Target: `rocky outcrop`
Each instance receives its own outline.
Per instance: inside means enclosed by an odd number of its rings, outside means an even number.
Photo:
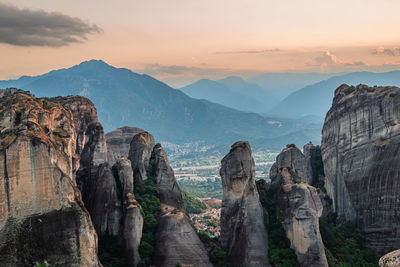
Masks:
[[[399,181],[400,167],[400,136],[399,132],[400,124],[400,89],[396,87],[369,87],[362,84],[356,87],[343,85],[336,89],[332,106],[327,114],[322,134],[322,153],[324,164],[325,175],[334,188],[331,193],[335,211],[338,216],[338,222],[353,221],[366,238],[366,244],[379,255],[389,252],[400,247],[400,222],[398,214],[400,214],[400,185]]]
[[[223,197],[221,215],[221,231],[220,242],[223,248],[227,253],[229,260],[236,266],[270,266],[268,256],[268,239],[266,230],[263,219],[263,210],[259,200],[257,189],[255,183],[255,164],[252,155],[251,149],[248,142],[238,142],[233,144],[229,153],[222,160],[220,174],[222,179],[223,191]]]
[[[106,133],[107,151],[107,156],[109,164],[112,165],[116,163],[119,158],[124,157],[128,157],[130,148],[130,144],[134,136],[139,133],[145,131],[139,128],[126,126],[124,127],[118,128],[113,131]]]
[[[97,113],[96,109],[93,103],[88,99],[83,97],[77,96],[69,96],[65,97],[47,98],[48,101],[59,103],[70,110],[72,112],[74,128],[76,133],[76,145],[75,154],[73,158],[73,173],[75,174],[79,168],[80,158],[87,140],[86,130],[87,130],[90,124],[98,122]]]
[[[155,144],[153,136],[147,132],[140,132],[134,136],[130,144],[129,156],[128,157],[132,164],[132,168],[134,172],[135,182],[143,183],[143,181],[147,180],[147,168],[149,165],[150,158]]]
[[[16,92],[0,98],[0,242],[0,261],[3,266],[34,266],[39,263],[47,263],[52,266],[100,266],[97,256],[97,236],[73,178],[73,167],[72,158],[75,153],[76,134],[74,128],[72,112],[60,104],[50,102],[45,99],[38,99],[26,93]]]
[[[123,247],[126,258],[130,266],[135,266],[139,263],[140,259],[138,250],[142,234],[143,222],[143,218],[140,212],[140,207],[136,201],[134,195],[134,178],[131,166],[131,162],[125,158],[118,159],[112,170],[107,160],[106,139],[101,125],[97,121],[89,124],[85,132],[85,138],[86,142],[80,157],[80,167],[76,176],[77,182],[82,192],[84,202],[89,212],[98,235],[102,236],[105,235],[115,237],[119,240],[119,244]]]
[[[140,262],[139,247],[142,235],[143,221],[142,215],[140,211],[140,207],[135,198],[134,193],[134,185],[133,172],[131,166],[131,162],[125,158],[119,158],[114,166],[115,172],[121,191],[123,211],[122,228],[119,235],[123,243],[122,245],[125,249],[125,254],[129,264],[132,266],[136,266]]]
[[[276,162],[270,171],[271,185],[272,192],[277,201],[279,214],[287,236],[291,242],[291,248],[295,251],[300,266],[328,266],[323,244],[319,229],[319,219],[322,214],[323,207],[316,189],[303,181],[311,180],[311,178],[302,176],[307,174],[305,157],[297,147],[293,145],[288,145],[278,156]]]
[[[99,167],[107,162],[107,156],[106,143],[103,129],[100,123],[94,122],[89,125],[85,132],[85,137],[86,143],[80,156],[80,167],[76,174],[76,179],[78,186],[82,193],[83,200],[91,215],[92,215],[92,210],[98,193],[96,189],[99,184],[99,174],[104,174],[99,172]],[[103,168],[109,168],[107,164],[107,167],[103,166]]]
[[[173,171],[169,164],[167,156],[163,148],[159,144],[154,147],[151,158],[154,162],[153,173],[159,193],[161,206],[159,218],[159,222],[156,235],[156,247],[154,261],[155,266],[174,266],[178,265],[203,266],[212,266],[209,260],[206,249],[197,235],[193,226],[189,218],[184,209],[182,196],[179,186],[176,181]]]
[[[396,267],[400,266],[400,250],[396,250],[396,251],[391,252],[381,257],[379,261],[379,266],[382,267]]]

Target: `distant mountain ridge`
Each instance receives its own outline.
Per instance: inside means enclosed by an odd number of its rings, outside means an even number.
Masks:
[[[189,96],[198,99],[204,99],[212,102],[243,111],[262,113],[267,111],[275,100],[269,98],[265,93],[265,91],[257,85],[248,83],[239,77],[228,77],[224,79],[215,81],[206,79],[202,79],[194,83],[179,89]]]
[[[67,69],[55,70],[45,74],[32,77],[24,76],[17,80],[7,81],[0,81],[0,88],[15,87],[30,91],[39,97],[44,96],[50,97],[61,95],[82,95],[91,99],[98,110],[99,120],[107,132],[126,125],[138,127],[154,133],[158,140],[180,144],[197,141],[218,145],[225,144],[241,139],[260,144],[260,148],[273,146],[281,148],[288,141],[289,135],[294,135],[306,142],[311,140],[317,142],[320,138],[321,125],[305,123],[285,119],[267,118],[254,113],[243,112],[204,100],[194,99],[145,74],[138,74],[126,69],[113,67],[100,60],[90,60]]]
[[[365,72],[355,72],[329,78],[329,79],[307,86],[291,94],[275,106],[268,114],[277,115],[284,117],[292,117],[292,118],[312,115],[321,117],[325,116],[331,105],[335,89],[339,87],[342,84],[354,85],[363,84],[371,86],[400,86],[400,71],[392,71],[381,73]]]

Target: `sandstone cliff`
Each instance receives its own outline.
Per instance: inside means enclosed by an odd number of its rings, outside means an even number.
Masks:
[[[153,136],[146,132],[136,134],[132,141],[129,156],[136,174],[141,178],[137,181],[141,183],[149,177],[154,177],[155,185],[158,188],[161,208],[158,218],[158,225],[156,233],[155,250],[154,257],[152,261],[155,266],[175,266],[179,265],[188,266],[212,266],[207,255],[207,251],[198,236],[189,218],[184,209],[182,197],[180,189],[177,183],[172,169],[169,164],[167,156],[163,148],[159,144],[155,145]]]
[[[100,266],[97,256],[97,237],[89,216],[81,200],[80,193],[75,184],[73,177],[73,165],[72,158],[75,153],[76,141],[72,112],[60,104],[50,102],[44,99],[38,99],[25,93],[18,92],[0,98],[0,164],[0,261],[3,266],[32,266],[36,264],[45,262],[53,266]]]
[[[399,160],[400,138],[399,132],[400,122],[400,89],[395,87],[369,87],[362,84],[356,87],[343,85],[336,89],[332,106],[327,114],[323,128],[322,147],[325,175],[333,186],[330,197],[333,199],[334,209],[338,216],[338,222],[353,221],[364,234],[366,238],[367,245],[380,255],[400,247],[400,221],[398,217],[400,210],[400,183],[398,182],[400,170]]]
[[[263,210],[260,203],[255,181],[255,164],[251,152],[251,148],[247,142],[238,142],[233,144],[229,153],[222,159],[220,174],[222,179],[223,191],[223,197],[221,215],[221,233],[220,240],[222,247],[227,253],[229,260],[236,266],[270,266],[268,256],[268,239],[266,230],[263,219]]]
[[[107,150],[107,156],[109,164],[112,165],[116,163],[119,158],[124,157],[128,157],[130,148],[130,144],[134,136],[139,133],[145,131],[139,128],[126,126],[124,127],[118,128],[106,134]]]
[[[143,181],[147,180],[147,167],[149,166],[149,162],[152,152],[153,148],[155,144],[153,136],[147,132],[141,132],[136,134],[131,141],[130,146],[129,155],[128,157],[132,164],[132,168],[134,172],[135,182],[143,183]]]
[[[382,267],[396,267],[400,266],[400,250],[395,250],[397,251],[393,251],[381,257],[379,261],[379,266]]]
[[[303,181],[311,181],[313,177],[304,177],[311,171],[306,171],[307,167],[305,157],[299,149],[293,145],[288,145],[278,156],[276,161],[270,171],[270,177],[272,181],[271,188],[277,202],[279,214],[287,236],[291,242],[291,247],[296,253],[300,266],[328,266],[323,244],[319,229],[319,219],[322,214],[323,207],[316,189]]]
[[[80,157],[80,167],[77,173],[76,177],[78,185],[82,193],[84,202],[89,212],[95,228],[100,237],[105,235],[114,237],[118,240],[118,244],[123,248],[127,260],[130,266],[136,266],[140,260],[139,252],[138,252],[140,241],[142,235],[143,219],[139,206],[134,197],[134,178],[130,160],[124,159],[118,159],[113,172],[107,160],[106,140],[102,126],[97,121],[88,124],[85,133],[85,138],[86,142]]]

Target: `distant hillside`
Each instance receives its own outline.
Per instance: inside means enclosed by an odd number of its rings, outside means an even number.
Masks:
[[[257,147],[268,147],[272,146],[280,148],[290,141],[290,134],[301,137],[301,142],[305,143],[311,140],[318,143],[320,139],[321,125],[285,119],[268,118],[252,113],[243,112],[203,100],[194,99],[147,75],[138,74],[126,69],[113,67],[102,61],[91,60],[67,69],[55,70],[43,75],[32,77],[25,76],[13,81],[0,81],[0,88],[9,87],[16,87],[30,91],[38,96],[81,95],[91,98],[98,111],[99,119],[107,132],[116,128],[128,125],[142,128],[154,134],[157,140],[170,142],[179,144],[197,141],[210,145],[230,144],[238,140],[248,140],[252,143],[258,143]],[[313,138],[318,135],[318,139]]]
[[[191,97],[198,99],[203,99],[242,111],[248,111],[252,112],[263,113],[269,110],[275,101],[267,95],[264,89],[255,84],[248,83],[239,77],[230,77],[216,81],[206,79],[202,79],[194,83],[179,89]]]
[[[284,99],[285,97],[299,89],[304,87],[327,79],[333,76],[337,76],[340,74],[324,73],[313,72],[309,73],[265,73],[250,77],[246,79],[246,82],[259,85],[272,99],[276,99],[278,102]],[[276,102],[274,106],[277,104]]]
[[[305,87],[289,95],[272,109],[268,114],[274,114],[285,117],[299,117],[312,115],[321,117],[325,117],[326,113],[329,109],[332,103],[335,89],[344,83],[351,85],[366,84],[370,86],[379,85],[383,86],[388,85],[400,86],[400,71],[392,71],[383,73],[361,72],[349,73],[344,75],[332,77],[326,80]]]

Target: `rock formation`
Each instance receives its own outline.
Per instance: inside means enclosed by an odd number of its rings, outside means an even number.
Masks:
[[[222,179],[223,191],[223,197],[221,215],[221,231],[220,242],[223,248],[227,253],[229,260],[236,266],[270,266],[268,256],[268,239],[266,230],[263,219],[263,210],[259,200],[257,189],[255,183],[255,165],[248,142],[238,142],[233,144],[229,153],[222,159],[220,174]]]
[[[107,235],[115,237],[119,240],[119,244],[123,247],[128,263],[132,266],[136,266],[140,260],[140,258],[138,250],[142,233],[143,219],[139,206],[134,197],[134,178],[130,160],[125,159],[118,159],[114,167],[115,171],[113,172],[107,160],[106,140],[102,126],[98,123],[96,118],[96,121],[88,124],[85,134],[84,140],[86,140],[80,159],[80,167],[77,173],[76,177],[78,185],[82,193],[84,202],[89,212],[96,230],[99,236]]]
[[[133,171],[131,167],[131,162],[125,158],[119,158],[114,166],[116,172],[117,180],[120,186],[123,208],[122,210],[123,214],[122,228],[119,234],[122,241],[128,263],[135,267],[140,262],[139,247],[142,235],[143,221],[142,215],[140,211],[140,207],[135,198],[134,193],[134,182]]]
[[[379,266],[382,267],[396,267],[400,266],[400,248],[399,250],[393,251],[381,257],[379,261]]]
[[[278,156],[276,161],[270,171],[270,177],[272,181],[271,188],[277,201],[279,214],[287,236],[291,242],[291,247],[296,253],[300,266],[328,266],[323,244],[319,230],[319,218],[322,213],[323,207],[316,189],[310,185],[304,182],[312,179],[302,176],[307,174],[305,157],[297,147],[293,145],[288,145]]]
[[[39,263],[47,262],[50,266],[100,266],[97,256],[97,236],[73,178],[73,167],[72,158],[75,153],[76,139],[72,112],[58,103],[53,103],[43,99],[38,99],[26,93],[18,91],[0,98],[0,180],[0,261],[3,266],[34,266]]]
[[[144,130],[134,127],[125,126],[125,127],[118,128],[106,134],[107,150],[107,156],[109,164],[112,165],[116,163],[119,158],[124,157],[128,157],[130,148],[130,144],[134,136],[139,133],[144,131]]]
[[[175,266],[178,264],[182,265],[203,266],[212,266],[209,260],[206,249],[197,235],[193,226],[189,218],[184,209],[183,201],[180,189],[177,183],[172,169],[169,164],[167,156],[163,148],[159,144],[154,147],[152,154],[152,158],[155,167],[153,171],[156,182],[159,192],[161,207],[157,232],[156,237],[156,249],[154,263],[157,266]]]
[[[132,164],[132,168],[134,172],[135,182],[143,183],[143,181],[147,180],[147,168],[149,165],[149,161],[155,144],[153,136],[147,132],[140,132],[134,136],[130,144],[129,156],[128,157]]]
[[[73,171],[75,173],[79,168],[80,156],[86,143],[87,139],[86,131],[90,124],[98,122],[97,113],[96,109],[93,103],[88,99],[83,97],[77,96],[69,96],[65,97],[48,98],[47,100],[61,104],[72,112],[73,116],[73,121],[74,127],[76,134],[76,145],[75,154],[73,158],[74,167]]]
[[[389,252],[400,247],[400,222],[399,218],[400,210],[400,185],[399,181],[400,167],[399,161],[400,137],[400,89],[396,87],[369,87],[362,84],[356,87],[343,85],[336,89],[332,106],[327,114],[322,134],[322,153],[324,164],[325,175],[332,184],[334,189],[331,193],[335,211],[338,216],[338,222],[353,221],[365,236],[367,245],[379,255]]]

